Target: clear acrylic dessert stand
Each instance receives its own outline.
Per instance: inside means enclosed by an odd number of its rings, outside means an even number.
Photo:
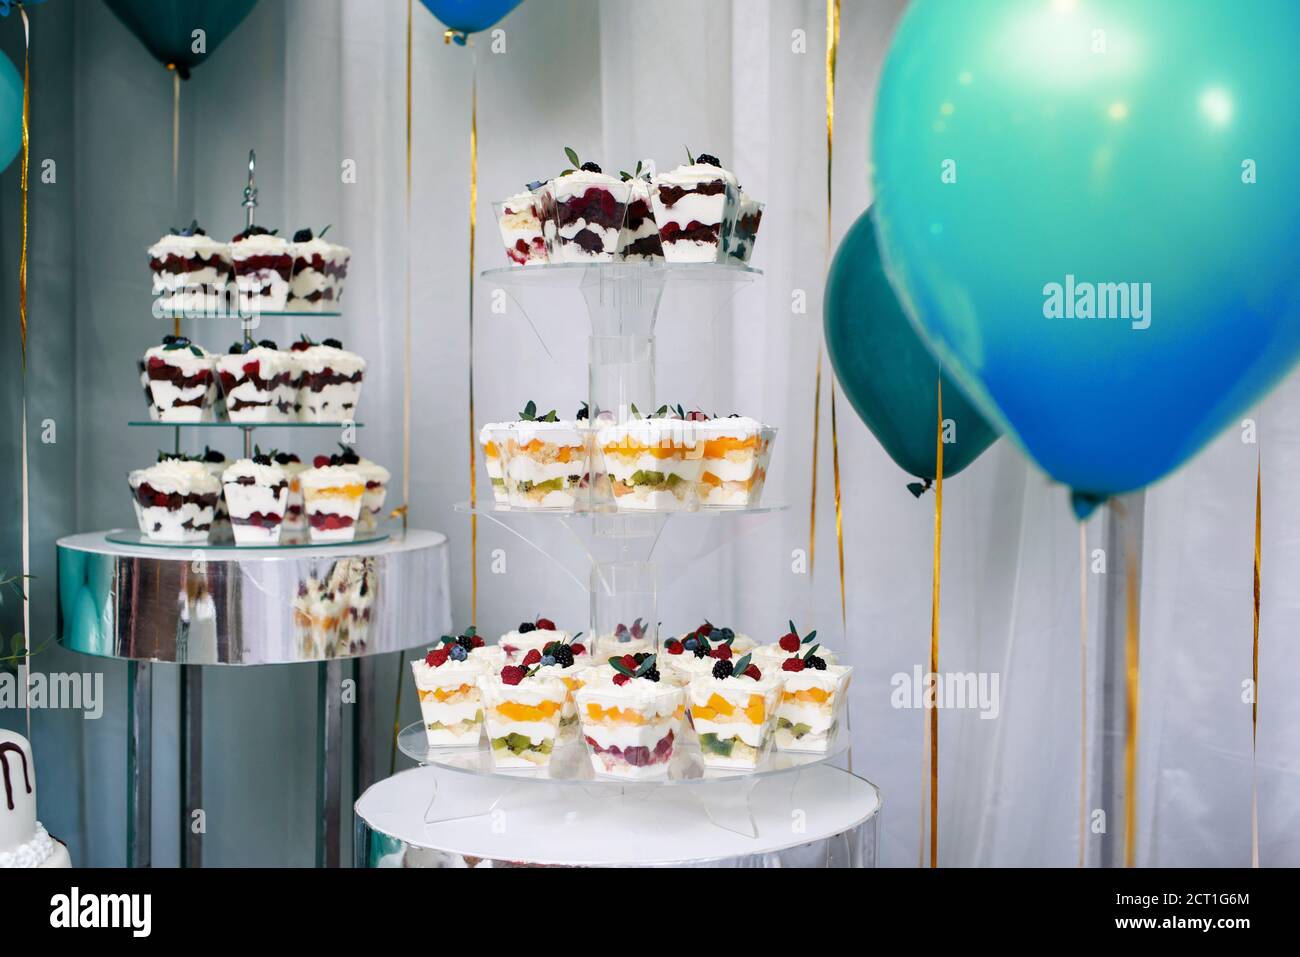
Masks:
[[[442,533],[405,528],[335,545],[294,542],[252,549],[219,542],[180,546],[141,541],[137,532],[123,529],[69,536],[58,540],[60,644],[79,652],[128,662],[127,765],[127,865],[151,867],[153,663],[180,664],[181,866],[202,866],[202,833],[191,827],[190,812],[202,807],[202,666],[310,663],[317,666],[317,770],[316,859],[318,866],[336,866],[341,862],[343,717],[341,695],[345,661],[353,661],[357,695],[353,715],[353,779],[357,794],[369,784],[376,712],[373,656],[427,645],[427,635],[446,632],[451,624],[447,538]],[[300,582],[325,579],[341,564],[363,566],[373,587],[367,639],[361,647],[318,655],[304,647],[293,609]],[[168,422],[130,421],[132,428],[172,428],[177,453],[182,429],[241,430],[243,456],[252,456],[254,430],[362,428],[362,423],[301,423]],[[341,312],[235,314],[245,343],[250,341],[261,317],[329,318]],[[246,227],[253,225],[257,196],[254,152],[250,150],[243,200]]]

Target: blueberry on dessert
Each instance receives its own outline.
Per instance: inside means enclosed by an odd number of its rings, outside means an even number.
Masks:
[[[412,661],[412,668],[428,742],[432,746],[478,746],[484,716],[482,698],[478,686],[478,678],[492,671],[493,661],[475,652],[482,647],[482,639],[477,646],[472,627],[464,636],[443,636],[435,647],[429,650],[423,660]]]
[[[294,259],[289,242],[272,231],[259,226],[250,226],[232,238],[229,248],[239,300],[240,312],[248,316],[266,312],[282,312],[286,308]]]
[[[768,466],[777,430],[752,418],[734,415],[723,417],[708,417],[698,413],[702,420],[697,423],[704,442],[702,470],[697,488],[701,507],[755,507],[760,504]]]
[[[258,448],[252,458],[240,459],[223,470],[222,479],[225,500],[236,544],[241,545],[269,545],[279,543],[289,491],[289,483],[285,472],[274,461],[274,452],[264,454]]]
[[[697,424],[674,414],[666,405],[654,413],[642,416],[632,404],[632,418],[618,425],[608,425],[599,430],[596,439],[617,507],[621,510],[656,511],[693,510],[698,505],[697,486],[702,464],[703,446],[699,439]]]
[[[339,423],[354,420],[361,390],[366,362],[361,356],[343,349],[341,341],[331,338],[314,345],[305,338],[291,348],[300,370],[298,393],[299,417],[301,421]]]
[[[213,420],[217,394],[215,374],[215,360],[208,352],[184,336],[165,336],[162,343],[147,350],[143,359],[151,399],[159,411],[159,420],[169,422],[190,422],[209,421]]]
[[[341,452],[331,456],[331,464],[346,466],[354,469],[361,474],[365,482],[365,490],[358,526],[366,530],[372,530],[378,526],[386,496],[386,491],[391,475],[388,469],[369,459],[359,456],[352,447],[340,444]]]
[[[547,247],[542,224],[542,204],[539,196],[531,187],[504,200],[492,204],[497,220],[500,234],[508,259],[512,265],[520,266],[544,264],[548,261]]]
[[[290,394],[294,374],[287,354],[278,350],[273,340],[257,342],[235,342],[228,352],[216,360],[216,372],[229,419],[234,422],[258,423],[288,421],[294,417]]]
[[[576,694],[577,709],[583,735],[594,770],[599,774],[630,778],[650,777],[664,774],[673,755],[674,743],[685,715],[685,694],[681,688],[661,679],[654,654],[638,653],[610,657],[607,669],[598,669]]]
[[[479,682],[484,708],[484,717],[494,764],[500,768],[536,768],[548,765],[559,734],[560,720],[569,691],[564,681],[539,674],[540,665],[507,664],[496,675],[484,675]]]
[[[623,224],[619,238],[618,259],[625,261],[661,261],[665,258],[652,203],[651,171],[639,160],[633,173],[623,172],[619,175],[629,188],[629,195]]]
[[[697,160],[687,150],[688,163],[653,178],[652,205],[659,231],[665,259],[669,262],[715,262],[720,260],[720,244],[727,215],[736,201],[738,189],[734,175],[723,168],[717,157],[702,153]]]
[[[748,653],[736,658],[717,658],[708,674],[695,676],[688,685],[689,707],[692,721],[700,741],[701,757],[706,768],[740,769],[751,770],[756,767],[766,748],[782,688],[780,679],[764,673]]]
[[[539,415],[535,402],[529,401],[512,427],[500,430],[493,440],[504,442],[502,461],[503,481],[508,502],[512,508],[531,509],[572,509],[577,502],[577,494],[588,471],[589,432],[576,421],[561,421],[554,410]]]
[[[189,227],[172,230],[148,249],[149,261],[153,284],[153,295],[159,299],[159,304],[164,315],[211,313],[232,277],[232,265],[226,244],[212,240],[193,220]]]
[[[549,262],[610,262],[617,252],[631,186],[616,177],[605,174],[597,164],[580,161],[575,151],[566,147],[565,152],[572,166],[547,184],[543,191],[543,218],[551,221],[545,224]]]
[[[177,543],[202,543],[208,540],[221,490],[220,484],[203,462],[182,456],[160,455],[159,461],[151,467],[132,472],[129,479],[141,529],[149,539]]]
[[[292,312],[319,312],[336,310],[341,297],[350,259],[350,251],[347,247],[327,241],[324,237],[330,227],[326,226],[318,235],[308,228],[297,230],[290,245],[292,268],[286,310]]]

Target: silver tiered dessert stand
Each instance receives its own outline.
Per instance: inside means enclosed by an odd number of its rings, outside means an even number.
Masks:
[[[429,748],[422,721],[401,730],[398,747],[421,766],[374,784],[356,803],[355,864],[374,867],[690,865],[765,866],[781,865],[874,866],[879,795],[874,785],[833,764],[850,750],[849,730],[842,726],[825,754],[769,751],[752,773],[704,768],[693,732],[683,734],[663,775],[633,781],[595,775],[582,742],[557,746],[546,770],[495,770],[486,742],[475,748]],[[528,289],[580,291],[592,326],[588,344],[589,410],[625,422],[634,406],[643,412],[655,409],[655,323],[666,288],[702,289],[729,296],[760,273],[740,264],[617,263],[551,264],[485,270],[482,279],[508,291],[521,308]],[[485,517],[558,562],[530,532],[540,522],[561,522],[589,560],[589,637],[609,635],[620,621],[658,622],[655,550],[667,526],[682,523],[754,523],[783,505],[652,512],[618,511],[592,468],[585,499],[569,509],[516,509],[492,501],[458,504],[456,510]]]
[[[351,662],[356,688],[352,766],[360,790],[372,765],[375,719],[373,656],[420,647],[450,628],[448,541],[440,532],[401,528],[358,534],[353,542],[327,546],[301,542],[263,547],[238,547],[233,544],[171,545],[146,541],[135,529],[71,535],[58,540],[59,643],[74,651],[128,662],[127,767],[127,864],[134,867],[151,866],[151,831],[153,663],[180,664],[181,866],[202,865],[202,835],[190,826],[190,812],[202,807],[202,667],[310,663],[318,666],[316,856],[318,866],[338,866],[341,855],[342,740],[342,688],[345,662]],[[328,580],[335,573],[365,575],[369,616],[363,639],[329,647],[307,636],[294,608],[301,583]],[[242,431],[244,456],[251,455],[253,429],[359,428],[361,423],[173,423],[142,420],[128,425],[173,429],[177,451],[182,427]],[[250,227],[257,202],[254,154],[251,150],[243,204]],[[278,313],[306,318],[339,317],[340,312]],[[241,315],[241,332],[250,341],[255,318]]]

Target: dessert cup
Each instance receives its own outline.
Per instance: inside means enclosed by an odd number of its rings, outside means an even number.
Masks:
[[[368,645],[377,580],[374,569],[376,559],[369,557],[355,557],[336,561],[331,579],[342,606],[339,634],[339,653],[351,655],[364,654]]]
[[[285,311],[288,298],[294,258],[289,241],[258,227],[252,227],[234,237],[229,246],[238,296],[240,312],[244,315]]]
[[[783,686],[776,714],[775,741],[778,750],[824,753],[832,740],[846,699],[853,667],[828,664],[824,669],[807,668],[781,671]]]
[[[188,422],[213,421],[217,393],[214,358],[201,347],[191,343],[186,337],[165,336],[162,344],[151,348],[145,353],[144,360],[151,398],[159,413],[158,420],[168,422]]]
[[[299,478],[304,498],[304,506],[312,542],[333,542],[350,541],[355,537],[356,523],[364,494],[365,483],[360,473],[349,467],[328,465],[303,471]]]
[[[517,684],[507,684],[499,674],[481,676],[479,684],[484,710],[484,718],[493,762],[497,768],[543,768],[549,764],[559,730],[560,717],[569,692],[564,682],[552,678],[526,677]]]
[[[303,659],[319,659],[335,656],[342,613],[342,607],[333,590],[325,582],[319,582],[313,577],[299,582],[293,605],[293,618],[295,635]]]
[[[294,351],[301,370],[298,396],[300,421],[333,423],[354,420],[361,390],[366,362],[361,356],[345,350],[334,340],[327,340],[321,344]]]
[[[664,257],[662,244],[654,215],[651,196],[651,185],[645,179],[635,177],[628,181],[629,195],[625,216],[619,239],[618,258],[623,261],[646,262],[663,261]]]
[[[161,410],[154,401],[150,387],[147,365],[145,359],[140,359],[137,363],[141,386],[148,409],[148,418],[152,421],[160,421]]]
[[[591,662],[590,655],[579,658],[568,659],[567,665],[558,661],[548,664],[545,657],[537,667],[536,675],[541,678],[553,679],[562,681],[567,689],[567,693],[561,713],[556,742],[562,744],[577,740],[579,724],[575,695],[586,685]]]
[[[505,200],[492,204],[505,250],[511,265],[526,265],[545,264],[548,260],[546,243],[542,229],[539,198],[531,191],[524,191]]]
[[[142,534],[148,535],[149,527],[146,522],[144,510],[137,492],[139,486],[143,479],[146,469],[137,469],[128,473],[128,483],[131,495],[133,508],[136,516],[139,530]]]
[[[425,658],[411,662],[428,742],[431,747],[473,747],[479,744],[483,725],[484,711],[479,682],[487,667],[487,661],[468,656],[463,660],[455,660],[434,648]]]
[[[202,543],[208,540],[221,485],[200,462],[182,459],[165,459],[149,468],[129,473],[128,481],[134,493],[141,530],[151,540],[180,543]]]
[[[507,503],[509,499],[505,484],[503,465],[503,449],[514,423],[493,423],[485,425],[480,431],[479,442],[483,450],[485,469],[491,484],[494,501],[500,504]]]
[[[741,191],[729,214],[724,229],[724,237],[723,244],[727,261],[749,264],[765,204],[753,200]]]
[[[702,469],[697,489],[701,507],[757,507],[760,503],[776,430],[748,417],[714,418],[698,424],[704,447]]]
[[[359,528],[368,531],[374,531],[382,519],[382,515],[388,485],[391,479],[391,473],[387,468],[366,458],[361,458],[359,462],[350,466],[360,471],[365,482],[365,489],[359,519]]]
[[[236,343],[230,352],[216,359],[216,375],[224,398],[227,417],[232,422],[262,423],[292,420],[293,406],[286,398],[293,376],[286,353],[279,351],[270,341],[246,349],[244,343]]]
[[[695,424],[681,419],[659,418],[641,418],[600,429],[598,442],[616,505],[619,510],[678,511],[698,508],[697,484],[701,473],[704,447]]]
[[[575,421],[519,421],[508,429],[497,429],[495,442],[504,437],[505,447],[502,462],[503,477],[509,506],[521,509],[573,509],[589,468],[590,431]]]
[[[289,245],[292,263],[286,311],[311,313],[335,310],[340,299],[350,257],[350,250],[346,247],[329,242],[307,230],[300,230]]]
[[[732,173],[710,163],[696,162],[690,165],[680,166],[655,178],[652,190],[652,205],[662,244],[664,258],[671,263],[719,262],[721,258],[720,243],[723,225],[737,193],[736,179]]]
[[[568,645],[576,659],[589,661],[591,656],[590,651],[585,644],[575,642],[575,638],[567,630],[534,627],[526,631],[516,629],[505,633],[499,637],[497,645],[502,651],[505,664],[520,664],[530,651],[536,650],[540,653],[547,645],[556,642]]]
[[[280,539],[284,513],[288,495],[288,480],[283,470],[268,459],[264,463],[249,459],[240,459],[223,471],[222,476],[224,496],[236,545],[256,545],[277,544]]]
[[[231,536],[231,527],[229,514],[222,484],[222,476],[231,461],[221,452],[205,445],[204,451],[198,458],[218,484],[219,491],[210,532],[209,540],[215,542],[229,540]]]
[[[148,249],[153,291],[164,315],[209,314],[215,311],[233,274],[232,264],[227,245],[213,240],[192,224],[190,229],[163,237]]]
[[[543,215],[551,218],[551,225],[545,229],[548,259],[553,263],[612,262],[617,251],[630,190],[628,185],[617,178],[603,173],[577,170],[548,182],[544,188]]]
[[[742,676],[718,678],[708,675],[695,677],[689,684],[689,705],[692,722],[700,742],[701,760],[706,768],[754,770],[765,753],[775,718],[775,711],[780,699],[781,681],[765,673],[758,679]]]
[[[576,695],[577,710],[584,739],[593,768],[597,774],[630,779],[652,778],[666,774],[683,721],[685,709],[685,693],[682,688],[661,681],[633,678],[620,684],[608,679],[588,682]]]
[[[301,531],[307,527],[305,516],[302,489],[300,479],[302,473],[308,469],[307,465],[300,460],[298,456],[291,453],[278,453],[275,457],[275,462],[285,473],[288,484],[288,493],[282,526],[284,531]]]

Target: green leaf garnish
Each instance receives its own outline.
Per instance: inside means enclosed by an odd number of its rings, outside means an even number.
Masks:
[[[739,675],[743,674],[749,665],[751,658],[751,654],[747,653],[737,661],[733,663],[733,675]]]
[[[566,146],[564,149],[567,159],[568,158],[574,169],[580,168],[581,164],[578,154],[571,148]]]

